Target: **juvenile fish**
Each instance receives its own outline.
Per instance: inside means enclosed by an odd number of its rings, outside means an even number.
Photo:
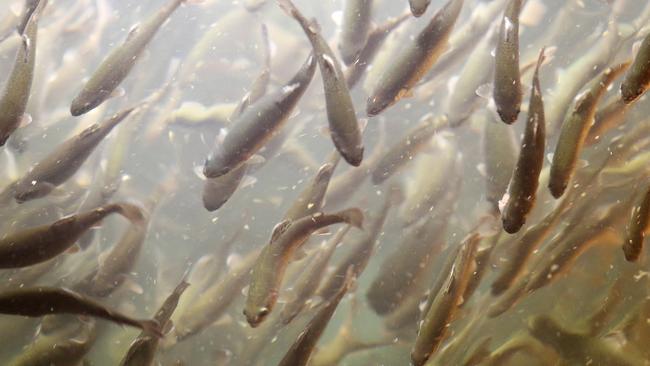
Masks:
[[[159,324],[153,320],[143,320],[135,319],[108,308],[101,304],[91,299],[67,289],[50,287],[31,287],[6,291],[0,294],[0,314],[17,315],[32,317],[40,317],[52,314],[71,314],[96,317],[122,325],[127,325],[141,329],[157,336],[161,335]]]
[[[283,220],[287,220],[294,221],[303,217],[311,215],[321,210],[327,188],[331,179],[337,161],[334,161],[334,164],[328,163],[322,165],[313,178],[295,200],[292,206],[286,212]],[[335,159],[337,159],[339,155],[337,154]]]
[[[416,126],[406,133],[407,134],[394,145],[385,153],[378,163],[372,174],[372,182],[376,185],[380,184],[393,175],[411,161],[420,152],[429,145],[434,134],[448,126],[448,120],[445,116],[437,117],[427,116]]]
[[[346,65],[350,65],[357,60],[368,39],[372,15],[372,6],[373,0],[346,0],[343,12],[343,19],[338,46],[343,61]]]
[[[632,218],[628,226],[626,238],[622,248],[627,261],[633,262],[638,260],[642,249],[646,231],[649,225],[650,211],[650,189],[648,189],[643,197],[643,198],[638,206],[635,205],[632,212]]]
[[[142,210],[137,206],[126,203],[116,203],[106,205],[90,211],[69,216],[50,224],[30,228],[6,235],[0,239],[0,268],[18,268],[40,263],[55,257],[73,246],[77,240],[87,231],[97,224],[107,216],[113,213],[118,213],[133,222],[140,222],[144,220]]]
[[[442,287],[437,293],[430,293],[434,298],[423,319],[411,353],[411,360],[415,366],[424,365],[431,355],[438,349],[448,332],[449,324],[454,318],[466,289],[473,271],[474,262],[480,239],[479,234],[472,234],[465,239],[455,259],[453,266]]]
[[[270,242],[262,251],[253,269],[251,281],[244,312],[248,322],[253,328],[257,327],[268,315],[275,306],[286,269],[295,251],[313,232],[330,225],[344,222],[358,228],[362,228],[363,216],[362,211],[354,207],[332,214],[324,214],[320,212],[294,221],[284,221],[275,227]]]
[[[505,10],[499,31],[495,57],[494,96],[494,101],[497,107],[497,111],[503,122],[510,124],[515,122],[519,113],[522,100],[522,92],[520,76],[519,55],[519,16],[522,4],[522,0],[511,0]]]
[[[34,68],[36,56],[38,21],[40,14],[40,10],[34,12],[31,16],[27,17],[24,32],[20,33],[23,38],[23,44],[19,46],[13,66],[12,70],[8,73],[8,77],[3,90],[0,96],[0,146],[4,146],[7,140],[11,135],[19,126],[23,120],[29,118],[25,113],[31,90],[34,74]]]
[[[317,25],[312,24],[295,6],[290,0],[277,0],[283,10],[297,21],[310,41],[319,66],[324,86],[325,100],[331,138],[336,148],[344,159],[352,166],[359,166],[362,162],[364,148],[359,124],[346,81],[338,61],[328,44],[317,29]]]
[[[281,366],[306,366],[318,341],[324,332],[340,302],[347,292],[352,287],[354,280],[354,276],[352,270],[348,269],[344,282],[337,292],[315,315],[306,326],[305,330],[299,335],[278,365]]]
[[[18,203],[46,196],[55,188],[64,183],[76,173],[103,139],[136,108],[129,108],[116,114],[109,119],[98,124],[94,124],[75,136],[63,142],[53,151],[43,159],[32,166],[25,176],[18,180],[15,187],[14,197]]]
[[[108,99],[115,90],[128,75],[141,56],[144,50],[160,28],[180,5],[187,0],[171,0],[143,23],[132,28],[123,44],[113,49],[102,62],[71,103],[70,110],[72,116],[78,116],[84,114],[98,106]]]
[[[134,341],[124,357],[120,362],[120,366],[150,366],[154,364],[156,353],[160,339],[145,331],[143,331]],[[180,298],[189,285],[184,278],[166,299],[158,310],[154,317],[154,321],[158,323],[163,330],[170,327],[170,319],[178,304]]]
[[[448,39],[463,6],[463,0],[449,0],[443,8],[439,10],[429,23],[412,42],[404,46],[403,50],[396,56],[396,60],[382,74],[367,102],[366,111],[369,117],[376,115],[406,96],[409,92],[434,64],[447,47]]]
[[[486,199],[492,206],[495,212],[499,212],[499,203],[507,190],[511,176],[517,162],[517,146],[512,128],[511,128],[492,117],[493,113],[488,113],[481,110],[478,114],[479,122],[483,124],[482,144],[483,156],[485,167],[486,193]]]
[[[302,96],[313,77],[316,64],[314,55],[310,55],[301,68],[288,83],[275,92],[261,98],[255,103],[249,106],[245,110],[232,124],[232,128],[225,137],[223,143],[218,146],[205,162],[203,174],[208,178],[216,178],[222,176],[236,168],[245,162],[265,145],[283,125],[289,117],[297,103]]]
[[[631,103],[640,97],[650,86],[650,34],[644,38],[633,62],[625,76],[620,88],[622,100],[627,104]]]
[[[597,105],[611,83],[628,68],[629,63],[623,63],[605,70],[602,74],[580,98],[576,100],[573,111],[568,115],[562,125],[552,162],[548,186],[553,197],[558,198],[562,195],[568,185],[575,168],[580,153],[590,127],[593,123]]]
[[[541,50],[532,82],[532,87],[528,111],[528,117],[518,160],[507,190],[507,202],[501,213],[504,231],[512,234],[519,231],[526,221],[526,217],[534,205],[539,178],[544,161],[545,141],[545,120],[541,86],[539,80],[539,68],[544,59],[544,49]]]

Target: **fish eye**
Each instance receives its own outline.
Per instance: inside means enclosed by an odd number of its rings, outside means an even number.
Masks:
[[[270,310],[266,307],[263,307],[259,310],[258,315],[260,318],[264,317],[269,314]]]

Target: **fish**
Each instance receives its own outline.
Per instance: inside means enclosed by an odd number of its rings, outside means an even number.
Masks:
[[[321,337],[332,317],[341,300],[353,285],[354,281],[353,271],[348,269],[344,282],[333,298],[330,298],[327,302],[314,316],[306,326],[304,331],[299,335],[278,365],[281,366],[303,366],[307,365],[315,348],[318,341]]]
[[[19,203],[43,197],[51,193],[53,189],[69,180],[81,167],[103,139],[137,107],[132,107],[117,113],[110,118],[98,124],[94,124],[59,145],[45,157],[33,165],[27,173],[17,181],[14,191],[14,198]]]
[[[361,229],[363,221],[363,214],[359,208],[352,208],[330,214],[325,214],[321,212],[292,221],[283,221],[274,228],[269,244],[263,249],[253,268],[250,285],[244,311],[248,323],[255,329],[268,315],[273,309],[277,301],[278,294],[285,272],[293,253],[313,232],[330,225],[343,222]]]
[[[299,278],[297,283],[293,284],[290,291],[290,300],[284,306],[281,312],[281,322],[286,325],[290,323],[304,308],[310,300],[310,298],[317,289],[322,279],[322,275],[325,271],[328,264],[336,248],[341,242],[350,229],[351,225],[347,225],[337,231],[331,239],[323,243],[322,250],[320,247],[306,266],[305,264],[305,269]]]
[[[180,5],[189,0],[170,0],[167,4],[140,25],[136,25],[130,30],[124,43],[112,49],[72,101],[70,107],[71,116],[80,116],[94,109],[107,100],[129,74],[140,58],[145,49],[160,28]]]
[[[627,104],[630,104],[643,95],[650,85],[650,35],[647,35],[642,42],[635,58],[628,70],[620,87],[620,93],[622,101]]]
[[[333,163],[327,163],[321,166],[312,179],[305,188],[299,195],[284,215],[283,220],[294,221],[303,217],[311,215],[321,211],[325,195],[334,170],[337,164],[339,155],[335,154]]]
[[[189,304],[179,315],[175,323],[175,328],[174,335],[177,342],[185,341],[191,337],[197,335],[220,318],[224,313],[232,302],[236,299],[236,296],[249,281],[251,270],[255,264],[260,253],[260,250],[256,249],[245,255],[240,262],[227,272],[225,276],[201,292],[197,299]]]
[[[519,15],[521,11],[522,4],[522,0],[510,0],[504,13],[499,30],[498,40],[496,46],[493,96],[497,111],[502,121],[508,124],[514,123],[517,119],[519,113],[522,100],[522,92],[520,75],[519,56]]]
[[[101,304],[83,295],[64,288],[37,286],[6,291],[0,294],[0,313],[10,315],[18,315],[30,317],[40,317],[52,314],[72,314],[96,317],[122,325],[126,325],[139,328],[157,336],[161,335],[159,324],[153,320],[145,320],[135,319],[108,308]]]
[[[156,352],[160,339],[154,335],[143,331],[133,342],[124,356],[119,365],[122,366],[150,366],[154,364]],[[160,326],[163,330],[171,326],[170,321],[171,316],[174,312],[182,295],[190,285],[184,277],[183,279],[166,299],[155,314],[154,319]]]
[[[343,18],[339,38],[338,47],[341,58],[346,65],[350,65],[357,61],[362,50],[365,46],[368,40],[372,14],[373,0],[348,0],[344,1]]]
[[[284,124],[291,114],[297,103],[312,80],[316,64],[314,55],[309,55],[304,64],[291,80],[278,90],[261,98],[255,103],[251,105],[232,123],[232,127],[225,137],[223,141],[211,154],[206,160],[203,171],[206,178],[216,178],[226,174],[245,162],[264,146]]]
[[[29,22],[34,14],[38,8],[42,0],[25,0],[25,3],[22,16],[20,20],[20,23],[16,26],[16,30],[18,34],[23,35],[26,29]],[[45,3],[48,1],[46,0],[43,2]]]
[[[496,120],[496,116],[493,117],[492,114],[485,111],[480,111],[475,115],[475,119],[483,126],[482,143],[482,147],[485,169],[486,191],[486,199],[491,205],[494,212],[500,212],[499,207],[499,202],[507,191],[510,179],[515,168],[517,161],[518,152],[514,134],[512,129],[506,125]]]
[[[590,127],[593,123],[597,105],[611,83],[628,68],[629,63],[623,63],[607,69],[596,79],[589,89],[576,100],[573,109],[567,116],[562,126],[552,161],[548,187],[552,195],[557,199],[563,194],[575,170],[577,161]]]
[[[318,63],[324,86],[325,100],[330,135],[336,148],[347,163],[355,167],[361,165],[364,150],[360,126],[346,81],[336,56],[318,30],[318,26],[310,22],[296,7],[290,0],[278,0],[278,4],[286,13],[297,21],[312,45],[313,51]]]
[[[430,4],[431,0],[409,0],[409,5],[411,12],[413,16],[418,17],[422,16],[426,11],[427,9]]]
[[[133,222],[140,222],[144,220],[141,208],[132,204],[123,202],[108,204],[90,211],[65,217],[50,224],[28,228],[4,236],[0,241],[0,268],[18,268],[41,263],[57,256],[72,247],[83,234],[110,214],[118,213]]]
[[[412,88],[416,85],[433,65],[446,48],[448,40],[463,6],[463,0],[449,0],[443,8],[438,11],[427,25],[418,35],[413,42],[410,42],[401,49],[394,62],[384,70],[367,101],[366,112],[368,116],[375,116],[407,95]]]
[[[389,35],[405,21],[409,18],[409,14],[404,14],[395,18],[391,18],[382,24],[373,28],[369,33],[365,45],[361,50],[356,60],[344,70],[345,79],[349,89],[352,89],[361,79],[370,65],[371,65],[377,53],[386,40]]]
[[[52,334],[40,334],[18,355],[6,364],[13,366],[42,365],[56,366],[77,365],[87,354],[95,343],[98,331],[95,322],[91,321],[85,322],[70,322],[62,329],[58,329]]]
[[[544,60],[544,48],[540,52],[536,68],[534,73],[528,110],[528,116],[524,136],[521,142],[520,154],[507,189],[507,201],[501,214],[504,230],[511,234],[519,231],[524,224],[534,204],[540,175],[544,162],[545,140],[545,123],[544,107],[539,77],[539,68]]]
[[[626,104],[620,97],[616,96],[605,104],[605,106],[598,109],[594,117],[594,123],[590,128],[585,143],[586,146],[590,146],[598,143],[607,132],[616,128],[625,122],[625,117],[630,108],[630,104]]]
[[[411,351],[411,360],[415,366],[424,365],[431,355],[436,352],[442,341],[446,338],[449,324],[454,318],[457,312],[459,304],[466,289],[473,271],[473,264],[480,240],[480,236],[475,233],[467,236],[462,243],[451,270],[447,275],[444,283],[439,292],[429,294],[434,299],[428,309],[427,309]]]
[[[8,72],[8,76],[0,96],[0,146],[4,146],[8,139],[21,124],[27,124],[31,117],[25,113],[26,111],[34,77],[36,53],[38,26],[38,21],[40,17],[41,9],[35,9],[31,16],[28,16],[24,31],[20,33],[24,42],[18,49],[12,69]]]
[[[634,206],[631,217],[630,223],[628,224],[627,235],[622,247],[626,261],[633,262],[638,260],[642,250],[645,233],[648,227],[650,215],[650,189],[647,189],[639,204]]]
[[[398,141],[388,149],[378,163],[371,176],[373,184],[378,185],[382,183],[401,169],[412,160],[416,155],[427,147],[435,134],[448,126],[448,120],[446,116],[434,117],[430,115],[423,117],[419,124],[410,130]]]

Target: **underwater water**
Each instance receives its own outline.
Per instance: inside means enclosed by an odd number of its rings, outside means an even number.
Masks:
[[[643,245],[650,211],[650,111],[645,91],[650,85],[650,3],[632,0],[322,0],[2,0],[0,8],[0,365],[590,365],[650,365],[650,317],[648,255]]]

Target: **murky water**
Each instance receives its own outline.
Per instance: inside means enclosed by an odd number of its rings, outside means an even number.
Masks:
[[[25,18],[23,6],[34,1],[3,0],[0,9],[0,73],[5,101],[25,83],[10,76],[36,55],[24,119],[5,103],[1,122],[20,121],[0,151],[0,236],[0,277],[0,363],[8,365],[119,365],[142,330],[81,314],[27,317],[15,316],[2,299],[41,286],[51,292],[65,287],[110,310],[137,319],[151,319],[181,281],[189,283],[169,321],[158,318],[163,335],[151,357],[164,365],[277,365],[330,307],[336,309],[310,353],[310,365],[409,365],[424,341],[429,365],[650,365],[647,254],[641,247],[638,259],[624,256],[623,243],[642,243],[648,206],[648,103],[645,95],[626,105],[621,99],[621,83],[630,78],[636,63],[616,77],[593,102],[592,115],[584,112],[584,135],[565,132],[573,115],[581,117],[607,68],[643,56],[650,6],[642,0],[527,0],[519,16],[518,48],[522,101],[516,123],[502,123],[494,101],[496,45],[513,20],[502,21],[509,0],[466,0],[445,41],[440,34],[439,55],[410,86],[402,84],[395,103],[368,117],[369,101],[397,69],[415,70],[426,62],[403,65],[400,60],[447,1],[432,0],[423,16],[413,17],[407,0],[374,0],[367,29],[358,24],[365,16],[348,17],[345,0],[294,1],[309,22],[308,31],[322,35],[335,56],[315,52],[315,75],[302,80],[305,90],[291,109],[279,101],[302,86],[300,81],[289,82],[309,58],[313,48],[301,26],[274,1],[187,1],[171,12],[150,41],[122,60],[103,63],[106,57],[148,31],[151,18],[174,0],[42,0],[33,15]],[[541,47],[546,55],[538,74],[545,118],[545,139],[534,203],[517,234],[504,231],[500,213],[513,198],[508,189],[527,129],[533,76]],[[335,147],[337,121],[327,120],[334,107],[347,105],[345,98],[329,99],[333,75],[343,85],[361,62],[361,79],[349,88],[355,117],[345,126],[362,130],[363,160],[359,167],[351,166]],[[112,71],[134,66],[89,112],[71,117],[71,105],[84,87],[98,80],[97,69]],[[131,107],[137,107],[93,147],[47,161],[67,139],[91,134],[85,129]],[[76,233],[59,222],[40,239],[15,239],[20,234],[99,207],[117,211]],[[280,275],[277,300],[262,304],[270,313],[256,324],[242,312],[252,306],[251,286]],[[366,44],[367,34],[380,35],[375,55],[345,66],[340,47],[346,26],[354,26],[358,50]],[[557,146],[580,146],[562,198],[554,198],[548,187],[562,154]],[[236,156],[255,145],[250,154],[230,165],[228,177],[206,178],[203,164],[225,150],[239,133],[243,142],[229,152]],[[304,238],[291,240],[292,227],[322,218],[320,213],[342,216],[351,226],[335,250],[331,242],[343,223],[312,228]],[[309,188],[322,193],[309,195],[292,221],[282,221]],[[205,184],[223,184],[214,197],[206,197]],[[440,335],[433,344],[422,340],[433,327]],[[364,214],[362,228],[353,226],[356,207]],[[22,37],[14,30],[23,18],[28,24]],[[104,206],[125,201],[136,206],[136,218],[129,206]],[[288,320],[285,312],[296,304],[300,311]],[[271,117],[276,101],[283,118]],[[286,259],[286,273],[273,259]],[[38,28],[38,37],[29,37],[29,26]],[[110,89],[104,83],[90,94]],[[43,254],[63,242],[57,253]],[[16,258],[33,258],[28,266]]]

